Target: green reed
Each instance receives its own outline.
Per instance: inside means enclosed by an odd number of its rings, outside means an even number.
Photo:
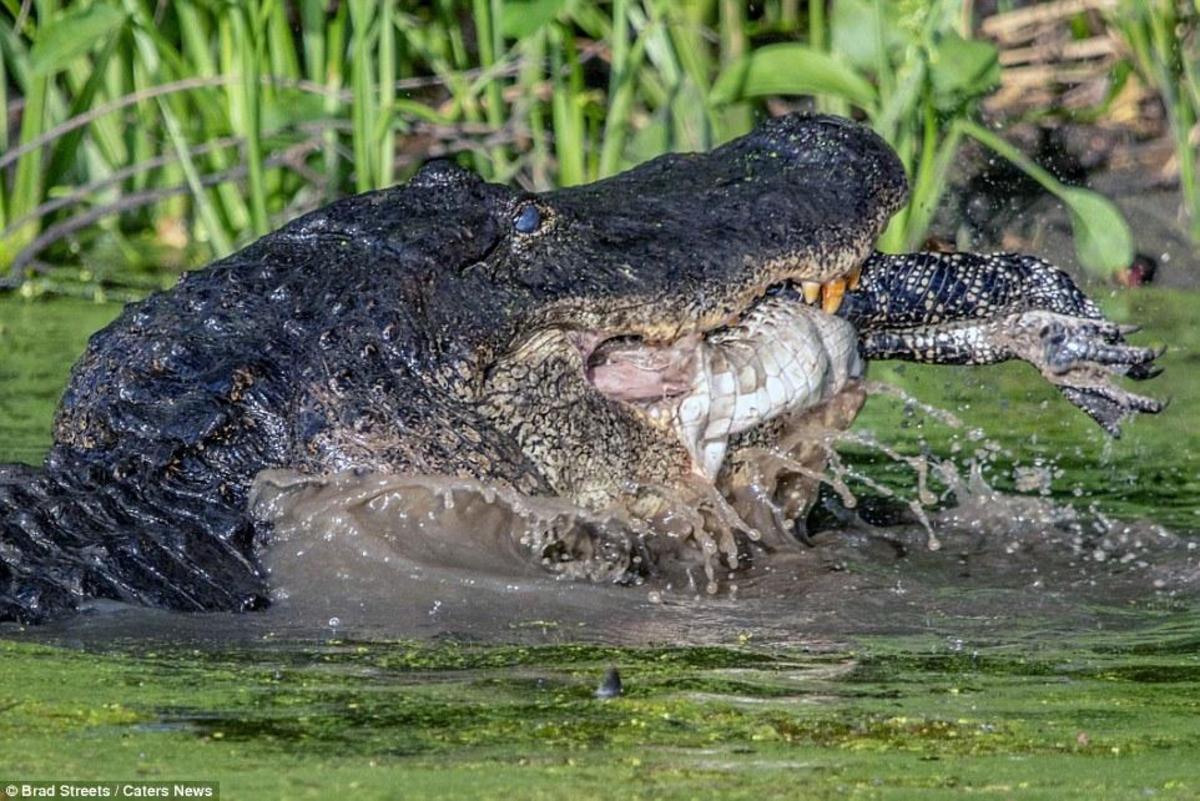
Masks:
[[[971,136],[978,101],[995,83],[994,50],[952,26],[962,15],[959,2],[887,3],[870,0],[766,0],[753,8],[732,0],[392,0],[244,0],[235,4],[213,0],[0,0],[0,97],[15,128],[0,128],[0,274],[8,284],[52,288],[63,279],[139,286],[171,279],[161,264],[183,268],[225,254],[280,223],[341,194],[392,185],[431,155],[464,159],[486,177],[534,189],[576,184],[610,175],[664,151],[706,149],[750,129],[767,96],[810,95],[823,110],[862,115],[897,147],[913,179],[914,201],[884,238],[887,248],[913,247],[922,241],[962,136]],[[1124,223],[1099,201],[1077,217],[1101,216],[1090,228],[1124,230]],[[1088,265],[1103,271],[1126,255],[1122,249],[1090,248],[1108,256]]]
[[[1174,147],[1182,199],[1193,241],[1200,246],[1200,178],[1197,174],[1197,152],[1200,148],[1200,2],[1177,2],[1173,0],[1123,0],[1111,18],[1112,27],[1119,33],[1131,54],[1132,63],[1142,80],[1157,92],[1163,103]]]

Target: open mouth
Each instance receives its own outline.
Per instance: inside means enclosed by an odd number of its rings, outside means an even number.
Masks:
[[[848,322],[833,316],[847,288],[857,286],[858,271],[823,283],[784,281],[770,285],[736,319],[708,331],[687,334],[668,342],[654,342],[638,336],[607,336],[602,332],[581,332],[576,340],[588,382],[603,395],[631,406],[654,425],[674,432],[691,454],[694,472],[714,481],[724,461],[730,438],[775,419],[814,406],[840,391],[847,381],[862,374],[855,330]]]

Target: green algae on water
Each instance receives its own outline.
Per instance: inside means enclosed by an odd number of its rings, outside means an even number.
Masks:
[[[555,646],[518,648],[404,643],[309,643],[302,652],[268,645],[199,651],[171,646],[93,653],[11,641],[0,646],[0,736],[8,774],[25,778],[188,779],[220,781],[224,798],[318,798],[337,791],[364,798],[422,798],[477,797],[688,798],[956,797],[967,792],[1003,798],[1191,798],[1200,790],[1200,699],[1195,656],[1172,658],[1175,671],[1144,682],[1129,672],[1141,660],[1065,643],[1030,658],[1028,671],[1005,649],[984,648],[947,660],[946,643],[880,639],[849,648],[760,652],[742,647],[631,649]],[[610,664],[619,664],[628,693],[609,702],[592,698],[592,688]]]

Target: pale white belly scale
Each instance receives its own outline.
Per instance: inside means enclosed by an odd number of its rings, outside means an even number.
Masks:
[[[724,459],[729,438],[784,414],[802,410],[823,402],[841,390],[849,379],[862,375],[862,363],[857,351],[857,335],[851,324],[791,297],[767,298],[754,306],[737,324],[697,340],[660,347],[639,345],[607,352],[603,363],[593,367],[593,381],[613,396],[641,407],[656,423],[672,427],[692,455],[695,472],[714,480]],[[662,394],[656,398],[634,397],[621,392],[620,385],[636,384],[638,396],[654,385],[655,376],[661,376]]]

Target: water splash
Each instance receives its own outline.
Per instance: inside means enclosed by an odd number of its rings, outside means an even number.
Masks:
[[[1005,494],[988,483],[987,474],[1007,453],[944,410],[928,409],[930,417],[955,429],[955,447],[947,458],[908,452],[866,431],[838,432],[834,423],[854,416],[863,395],[797,417],[772,444],[741,443],[717,484],[697,478],[669,486],[629,484],[611,508],[586,510],[560,498],[526,496],[507,487],[460,478],[358,474],[318,477],[266,472],[255,485],[254,513],[273,524],[276,540],[266,557],[279,615],[294,613],[306,621],[342,620],[340,631],[368,622],[416,636],[445,633],[492,637],[498,624],[527,636],[521,620],[541,621],[539,631],[620,640],[658,637],[703,642],[714,630],[752,630],[766,641],[799,630],[870,630],[963,613],[1001,620],[1023,606],[1042,611],[1050,605],[1186,593],[1198,584],[1197,553],[1161,527],[1108,519],[1097,511],[1058,505],[1031,484],[1032,496]],[[817,486],[822,482],[833,488],[850,515],[807,549],[798,538]],[[910,523],[880,529],[857,515],[869,493],[907,509]],[[875,454],[905,470],[912,480],[880,480],[843,455],[846,447]],[[878,392],[915,409],[921,404],[890,388]],[[1053,471],[1052,461],[1034,465]]]

